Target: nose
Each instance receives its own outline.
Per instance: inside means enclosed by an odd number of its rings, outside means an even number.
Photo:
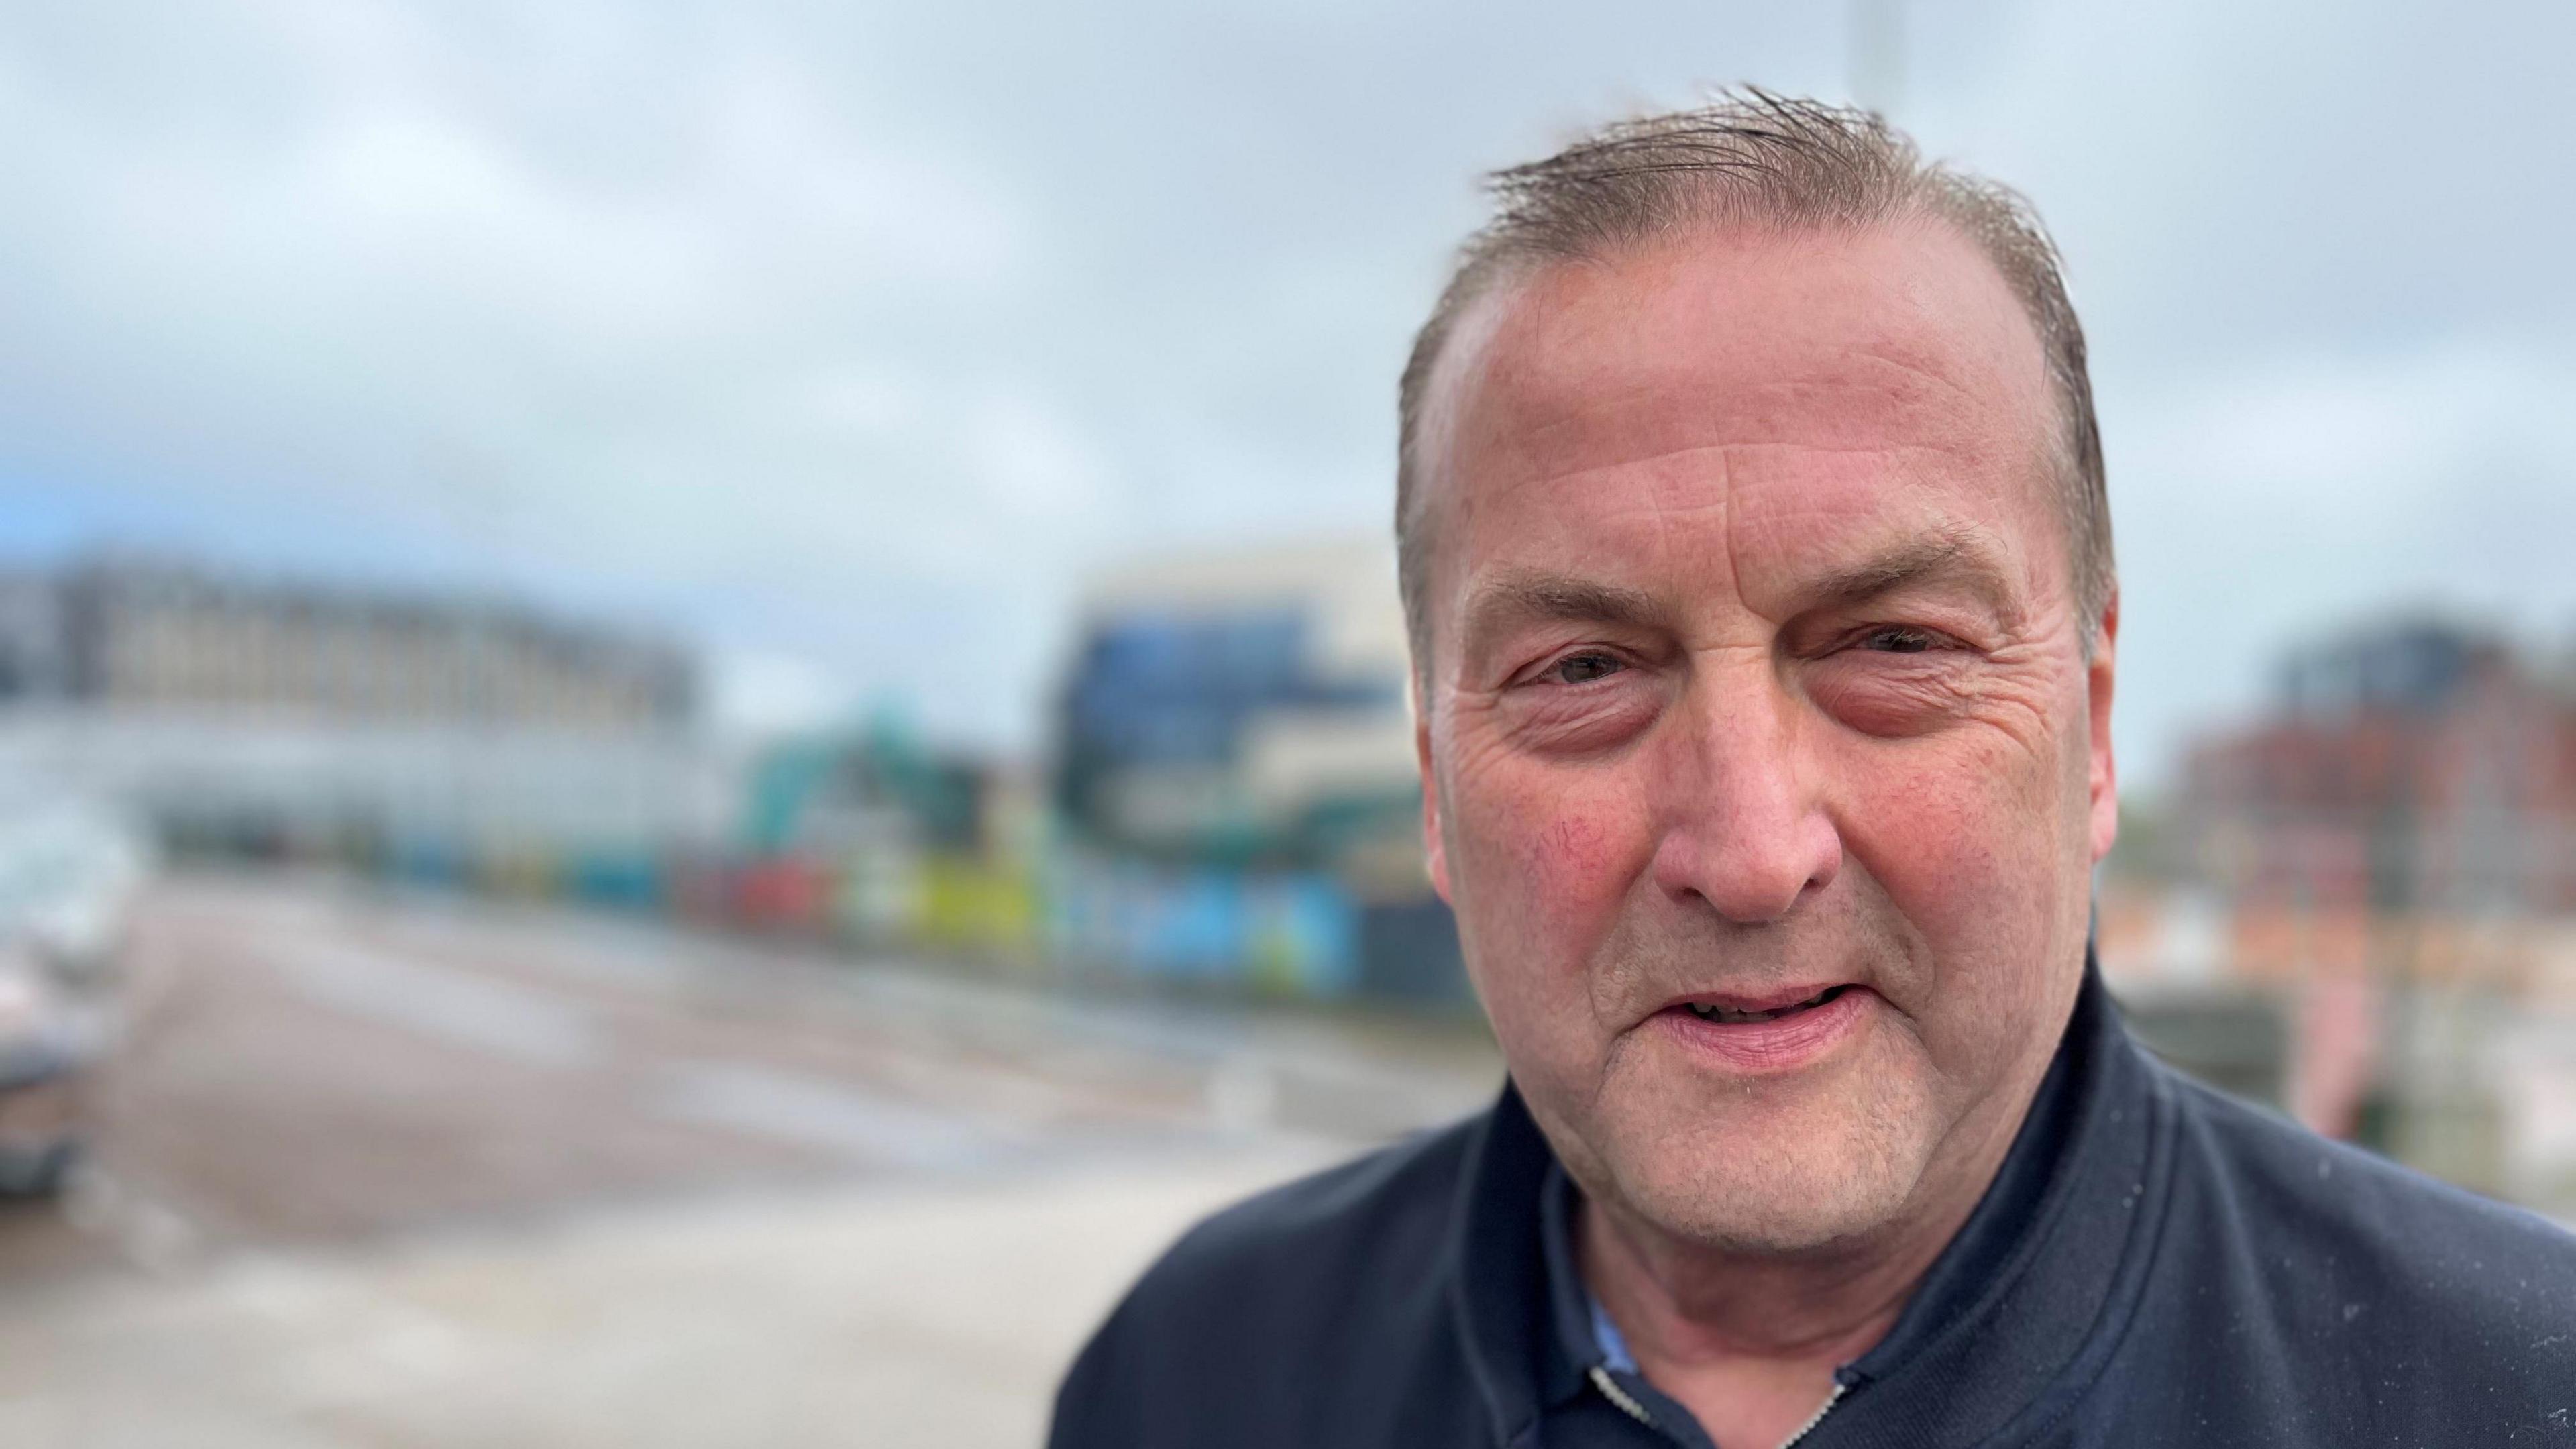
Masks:
[[[1667,738],[1667,794],[1660,806],[1661,829],[1651,868],[1655,884],[1677,900],[1701,902],[1730,922],[1751,925],[1777,920],[1832,883],[1841,868],[1844,850],[1838,829],[1824,808],[1816,766],[1800,748],[1796,709],[1767,667],[1756,666],[1696,681],[1680,728]]]

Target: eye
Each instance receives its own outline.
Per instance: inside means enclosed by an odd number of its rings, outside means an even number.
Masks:
[[[1549,667],[1544,676],[1557,682],[1572,685],[1587,683],[1620,671],[1626,667],[1619,659],[1606,653],[1588,652],[1568,656]]]
[[[1906,626],[1879,626],[1864,632],[1856,642],[1862,649],[1874,652],[1905,653],[1921,653],[1939,647],[1939,638],[1927,630]]]

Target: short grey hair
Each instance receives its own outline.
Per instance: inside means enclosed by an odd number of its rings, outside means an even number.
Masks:
[[[2117,583],[2102,457],[2081,326],[2065,289],[2060,255],[2028,200],[1999,183],[1923,159],[1913,142],[1874,113],[1748,88],[1724,93],[1697,108],[1617,122],[1582,136],[1555,156],[1490,175],[1494,215],[1461,249],[1449,282],[1415,341],[1400,383],[1396,529],[1403,603],[1418,672],[1428,684],[1428,534],[1419,450],[1429,392],[1441,355],[1463,315],[1495,286],[1544,266],[1597,259],[1690,230],[1745,225],[1852,231],[1925,217],[1948,223],[1982,250],[2020,301],[2037,333],[2060,414],[2053,450],[2085,657]]]

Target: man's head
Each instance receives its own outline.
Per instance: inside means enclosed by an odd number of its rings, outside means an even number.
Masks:
[[[1616,128],[1500,178],[1501,214],[1472,244],[1405,372],[1398,528],[1416,675],[1433,878],[1456,909],[1471,971],[1522,1093],[1570,1171],[1613,1210],[1708,1246],[1781,1253],[1866,1237],[1980,1189],[2051,1053],[2078,984],[2092,868],[2115,828],[2108,726],[2117,597],[2082,342],[2046,237],[2009,192],[1930,167],[1872,117],[1758,95]]]

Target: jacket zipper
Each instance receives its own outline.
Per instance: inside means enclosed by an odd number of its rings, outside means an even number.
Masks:
[[[1661,1431],[1646,1408],[1620,1386],[1603,1365],[1593,1365],[1588,1372],[1590,1379],[1607,1400],[1641,1425]],[[1849,1385],[1837,1380],[1825,1400],[1808,1419],[1789,1434],[1777,1449],[1791,1449],[1808,1436],[1830,1413],[1847,1391]]]
[[[1829,1414],[1847,1391],[1848,1385],[1837,1379],[1827,1398],[1806,1421],[1784,1439],[1777,1449],[1791,1449],[1808,1436]]]
[[[1595,1365],[1589,1369],[1589,1377],[1605,1398],[1642,1425],[1661,1431],[1646,1408],[1621,1387],[1603,1366]]]

